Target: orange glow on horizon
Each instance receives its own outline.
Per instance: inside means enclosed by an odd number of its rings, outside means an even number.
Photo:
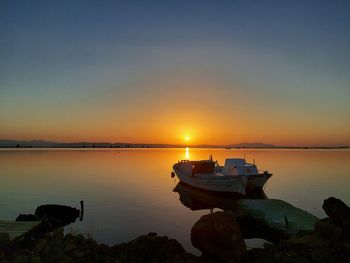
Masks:
[[[157,74],[148,80],[140,78],[133,84],[147,90],[153,97],[148,100],[132,93],[115,103],[117,97],[110,94],[99,101],[92,103],[79,102],[63,107],[49,107],[44,111],[39,107],[17,107],[13,114],[9,114],[1,118],[0,139],[29,140],[41,140],[61,142],[96,142],[162,144],[174,144],[190,146],[197,145],[223,145],[250,142],[256,142],[284,146],[311,146],[334,145],[349,145],[350,123],[329,118],[327,111],[319,113],[307,112],[301,114],[293,110],[283,111],[276,110],[280,105],[265,103],[263,108],[261,103],[250,103],[247,108],[247,101],[261,99],[259,94],[251,94],[237,84],[226,83],[204,76],[172,79],[173,71],[172,74]],[[229,103],[223,103],[221,99],[212,98],[230,98]]]

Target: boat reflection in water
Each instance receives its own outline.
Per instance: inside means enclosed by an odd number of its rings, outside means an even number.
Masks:
[[[249,193],[245,196],[239,195],[233,193],[227,194],[220,194],[192,187],[186,184],[179,182],[173,190],[179,194],[179,198],[182,204],[186,207],[194,211],[197,210],[202,210],[218,208],[224,210],[236,210],[237,206],[237,201],[240,199],[265,199],[267,198],[265,194],[262,190]]]

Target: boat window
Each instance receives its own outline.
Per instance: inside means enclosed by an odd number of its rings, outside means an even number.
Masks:
[[[213,173],[215,168],[215,162],[207,162],[203,163],[195,163],[193,167],[193,174],[200,173]]]

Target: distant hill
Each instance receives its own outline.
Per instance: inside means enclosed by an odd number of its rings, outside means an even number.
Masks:
[[[226,147],[239,148],[274,148],[279,146],[272,145],[270,144],[266,144],[258,142],[255,142],[251,143],[242,143],[229,145]]]
[[[127,143],[121,142],[117,143],[101,142],[78,142],[66,143],[50,141],[38,140],[25,141],[19,140],[0,140],[0,148],[183,148],[188,145],[182,144],[145,144]],[[251,143],[244,143],[225,145],[191,145],[190,148],[269,148],[276,149],[280,148],[287,149],[330,149],[349,148],[348,146],[328,147],[329,146],[308,147],[304,146],[300,147],[292,146],[279,146],[257,142]]]

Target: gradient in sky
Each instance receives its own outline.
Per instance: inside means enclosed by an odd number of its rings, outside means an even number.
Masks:
[[[0,139],[39,139],[65,141],[94,141],[158,143],[182,143],[187,135],[193,144],[222,144],[255,141],[284,145],[350,145],[350,1],[123,1],[32,1],[2,0],[0,7]]]

